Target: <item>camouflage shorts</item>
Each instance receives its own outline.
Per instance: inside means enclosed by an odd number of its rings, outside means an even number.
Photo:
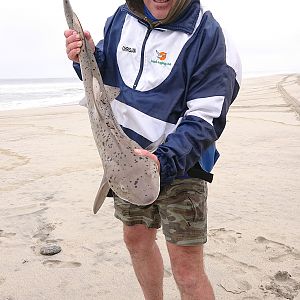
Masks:
[[[188,179],[177,179],[171,184],[162,188],[159,197],[153,204],[145,206],[137,206],[123,200],[116,196],[114,196],[115,217],[119,219],[126,225],[130,226],[138,224],[143,224],[150,228],[160,228],[162,224],[163,232],[167,241],[179,245],[186,245],[184,246],[204,244],[207,240],[207,183],[200,179],[190,178]]]

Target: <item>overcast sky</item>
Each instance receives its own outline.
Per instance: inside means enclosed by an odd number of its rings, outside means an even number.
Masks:
[[[300,24],[299,20],[300,0],[206,0],[202,1],[212,12],[233,38],[242,58],[244,74],[267,73],[300,72]],[[65,43],[63,32],[67,27],[63,11],[63,0],[26,0],[8,1],[0,0],[0,35],[1,39],[0,56],[0,78],[74,77],[73,69],[65,54]],[[84,28],[91,32],[95,41],[102,38],[103,28],[106,18],[112,14],[124,1],[118,0],[71,0],[72,7],[79,17]]]

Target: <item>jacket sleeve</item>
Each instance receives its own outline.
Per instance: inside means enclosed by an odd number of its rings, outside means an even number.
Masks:
[[[162,185],[171,183],[176,177],[185,175],[189,169],[193,167],[200,159],[205,150],[220,137],[226,123],[226,115],[230,105],[233,101],[238,93],[239,87],[236,77],[240,71],[239,58],[235,51],[227,48],[225,38],[220,27],[218,27],[214,30],[208,29],[203,32],[201,44],[198,48],[199,52],[195,61],[195,66],[187,80],[188,86],[186,101],[186,110],[180,123],[175,132],[168,135],[166,140],[155,152],[160,162],[161,168],[161,181]]]

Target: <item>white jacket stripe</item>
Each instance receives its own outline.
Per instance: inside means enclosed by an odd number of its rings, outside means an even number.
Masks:
[[[172,132],[176,129],[177,125],[181,120],[176,124],[169,123],[152,117],[141,112],[136,109],[121,102],[117,100],[113,100],[111,103],[112,109],[117,120],[120,125],[133,131],[137,133],[152,142],[156,141],[164,135],[166,136]],[[151,130],[148,129],[151,128]]]
[[[201,98],[191,100],[187,102],[188,108],[188,109],[185,114],[185,116],[190,116],[188,115],[196,116],[204,120],[210,124],[213,125],[213,119],[218,118],[221,114],[222,109],[224,101],[224,96],[215,96],[211,97]]]

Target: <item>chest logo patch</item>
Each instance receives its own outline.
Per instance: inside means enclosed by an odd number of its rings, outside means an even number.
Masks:
[[[122,51],[132,53],[136,53],[136,48],[129,47],[127,46],[123,46],[122,49]]]
[[[165,52],[160,52],[156,50],[157,56],[158,59],[162,61],[164,61],[167,57],[167,53]]]
[[[151,58],[151,63],[158,64],[164,66],[169,66],[173,65],[171,63],[167,61],[167,53],[163,51],[157,51],[156,49],[156,58],[152,59]]]

